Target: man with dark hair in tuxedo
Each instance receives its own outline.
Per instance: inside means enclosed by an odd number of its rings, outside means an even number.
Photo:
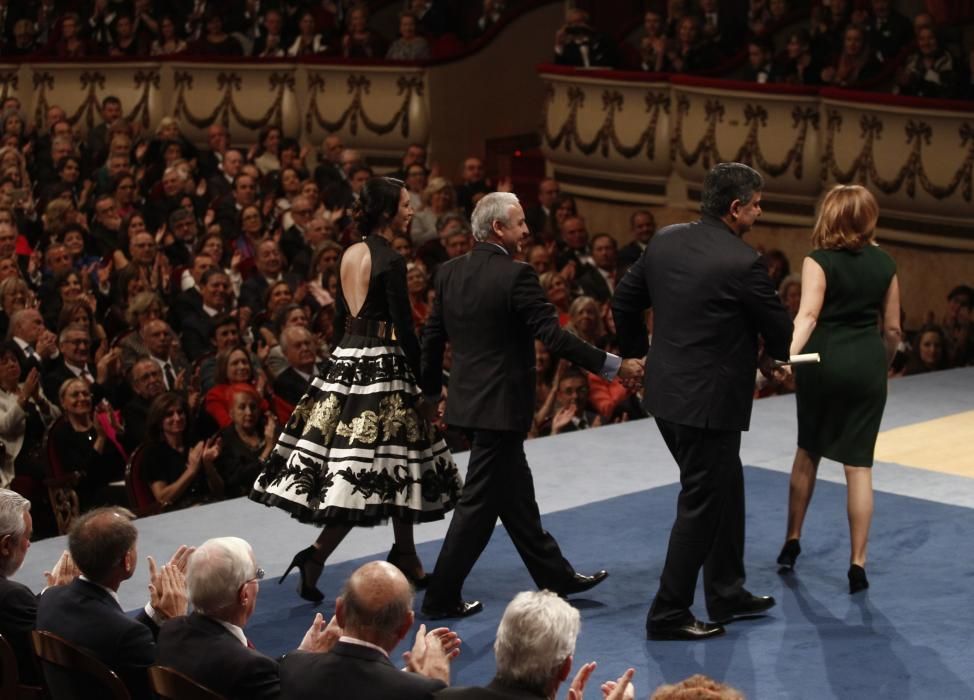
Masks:
[[[704,178],[700,221],[666,227],[653,237],[644,255],[631,267],[615,291],[612,306],[620,346],[624,357],[647,357],[644,407],[654,418],[680,470],[681,491],[658,592],[647,616],[646,629],[650,639],[703,640],[724,633],[723,623],[764,612],[776,603],[771,596],[755,596],[744,588],[744,480],[740,455],[741,432],[749,426],[760,333],[764,340],[763,370],[770,371],[771,359],[787,360],[792,330],[791,318],[779,300],[762,257],[741,239],[761,214],[762,175],[742,163],[721,163]],[[709,623],[698,621],[691,611],[698,574],[702,566]],[[644,311],[654,309],[652,349],[648,345]]]

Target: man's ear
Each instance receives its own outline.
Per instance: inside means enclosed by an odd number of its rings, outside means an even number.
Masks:
[[[736,199],[731,202],[728,212],[732,219],[736,219],[738,216],[743,204],[740,199]]]

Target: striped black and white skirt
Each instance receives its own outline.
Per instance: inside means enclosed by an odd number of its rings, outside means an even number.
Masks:
[[[306,393],[291,415],[251,492],[251,500],[285,510],[300,521],[322,525],[336,523],[371,526],[393,517],[419,523],[439,519],[457,503],[461,487],[459,473],[449,450],[432,425],[415,410],[421,395],[400,346],[379,338],[347,334],[332,355],[323,374],[313,378]]]

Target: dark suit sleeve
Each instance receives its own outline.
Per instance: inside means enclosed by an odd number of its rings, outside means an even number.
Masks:
[[[30,636],[36,625],[37,609],[37,597],[25,586],[9,583],[7,593],[0,598],[0,607],[3,611],[0,626],[15,654],[22,683],[35,681],[36,677],[31,647]]]
[[[262,297],[260,286],[255,277],[252,277],[244,282],[241,287],[240,297],[237,304],[242,307],[247,306],[255,312],[259,311],[263,308]]]
[[[442,283],[443,275],[439,275],[433,306],[427,318],[423,331],[422,366],[421,378],[420,382],[423,393],[429,396],[439,395],[442,389],[443,371],[443,357],[448,337],[443,319],[442,299],[443,295]]]
[[[765,263],[762,259],[758,258],[749,268],[745,281],[744,304],[757,329],[764,339],[766,355],[779,360],[788,360],[793,328],[793,324],[786,310],[776,294]]]
[[[645,357],[649,348],[647,330],[645,324],[644,311],[652,306],[652,302],[647,284],[645,271],[646,255],[642,255],[628,270],[616,288],[612,298],[611,305],[620,349],[623,357],[632,358]]]
[[[147,699],[153,697],[148,684],[147,668],[155,662],[155,648],[154,634],[149,625],[155,626],[143,612],[139,616],[144,617],[143,624],[129,626],[117,645],[116,656],[114,660],[113,667],[121,671],[120,675],[132,694],[133,700]],[[155,627],[157,633],[159,627]]]
[[[396,331],[398,342],[405,354],[407,361],[413,372],[415,378],[419,379],[421,372],[419,343],[416,336],[413,324],[406,279],[406,260],[397,254],[390,262],[385,287],[388,308]]]
[[[581,340],[576,336],[560,328],[555,308],[545,297],[535,270],[527,264],[518,264],[518,269],[512,292],[512,304],[514,311],[537,338],[552,352],[594,373],[600,373],[605,362],[606,353]]]
[[[210,341],[208,324],[200,315],[195,314],[184,318],[182,327],[181,342],[181,347],[188,358],[193,361],[214,350]]]
[[[254,655],[253,661],[246,666],[239,683],[241,693],[240,697],[245,697],[251,700],[272,700],[280,697],[280,676],[277,662],[271,658],[260,655]]]

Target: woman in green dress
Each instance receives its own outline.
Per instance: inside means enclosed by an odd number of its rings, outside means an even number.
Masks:
[[[786,541],[777,562],[791,570],[800,551],[801,528],[811,499],[821,457],[843,463],[848,489],[848,515],[851,544],[849,577],[850,594],[868,588],[865,567],[868,535],[873,509],[871,470],[875,445],[886,399],[887,369],[901,337],[899,290],[894,260],[873,242],[879,210],[873,195],[861,185],[835,186],[823,199],[812,236],[813,250],[803,262],[801,303],[795,322],[791,354],[820,352],[822,362],[795,368],[798,421],[798,445],[791,473]]]

